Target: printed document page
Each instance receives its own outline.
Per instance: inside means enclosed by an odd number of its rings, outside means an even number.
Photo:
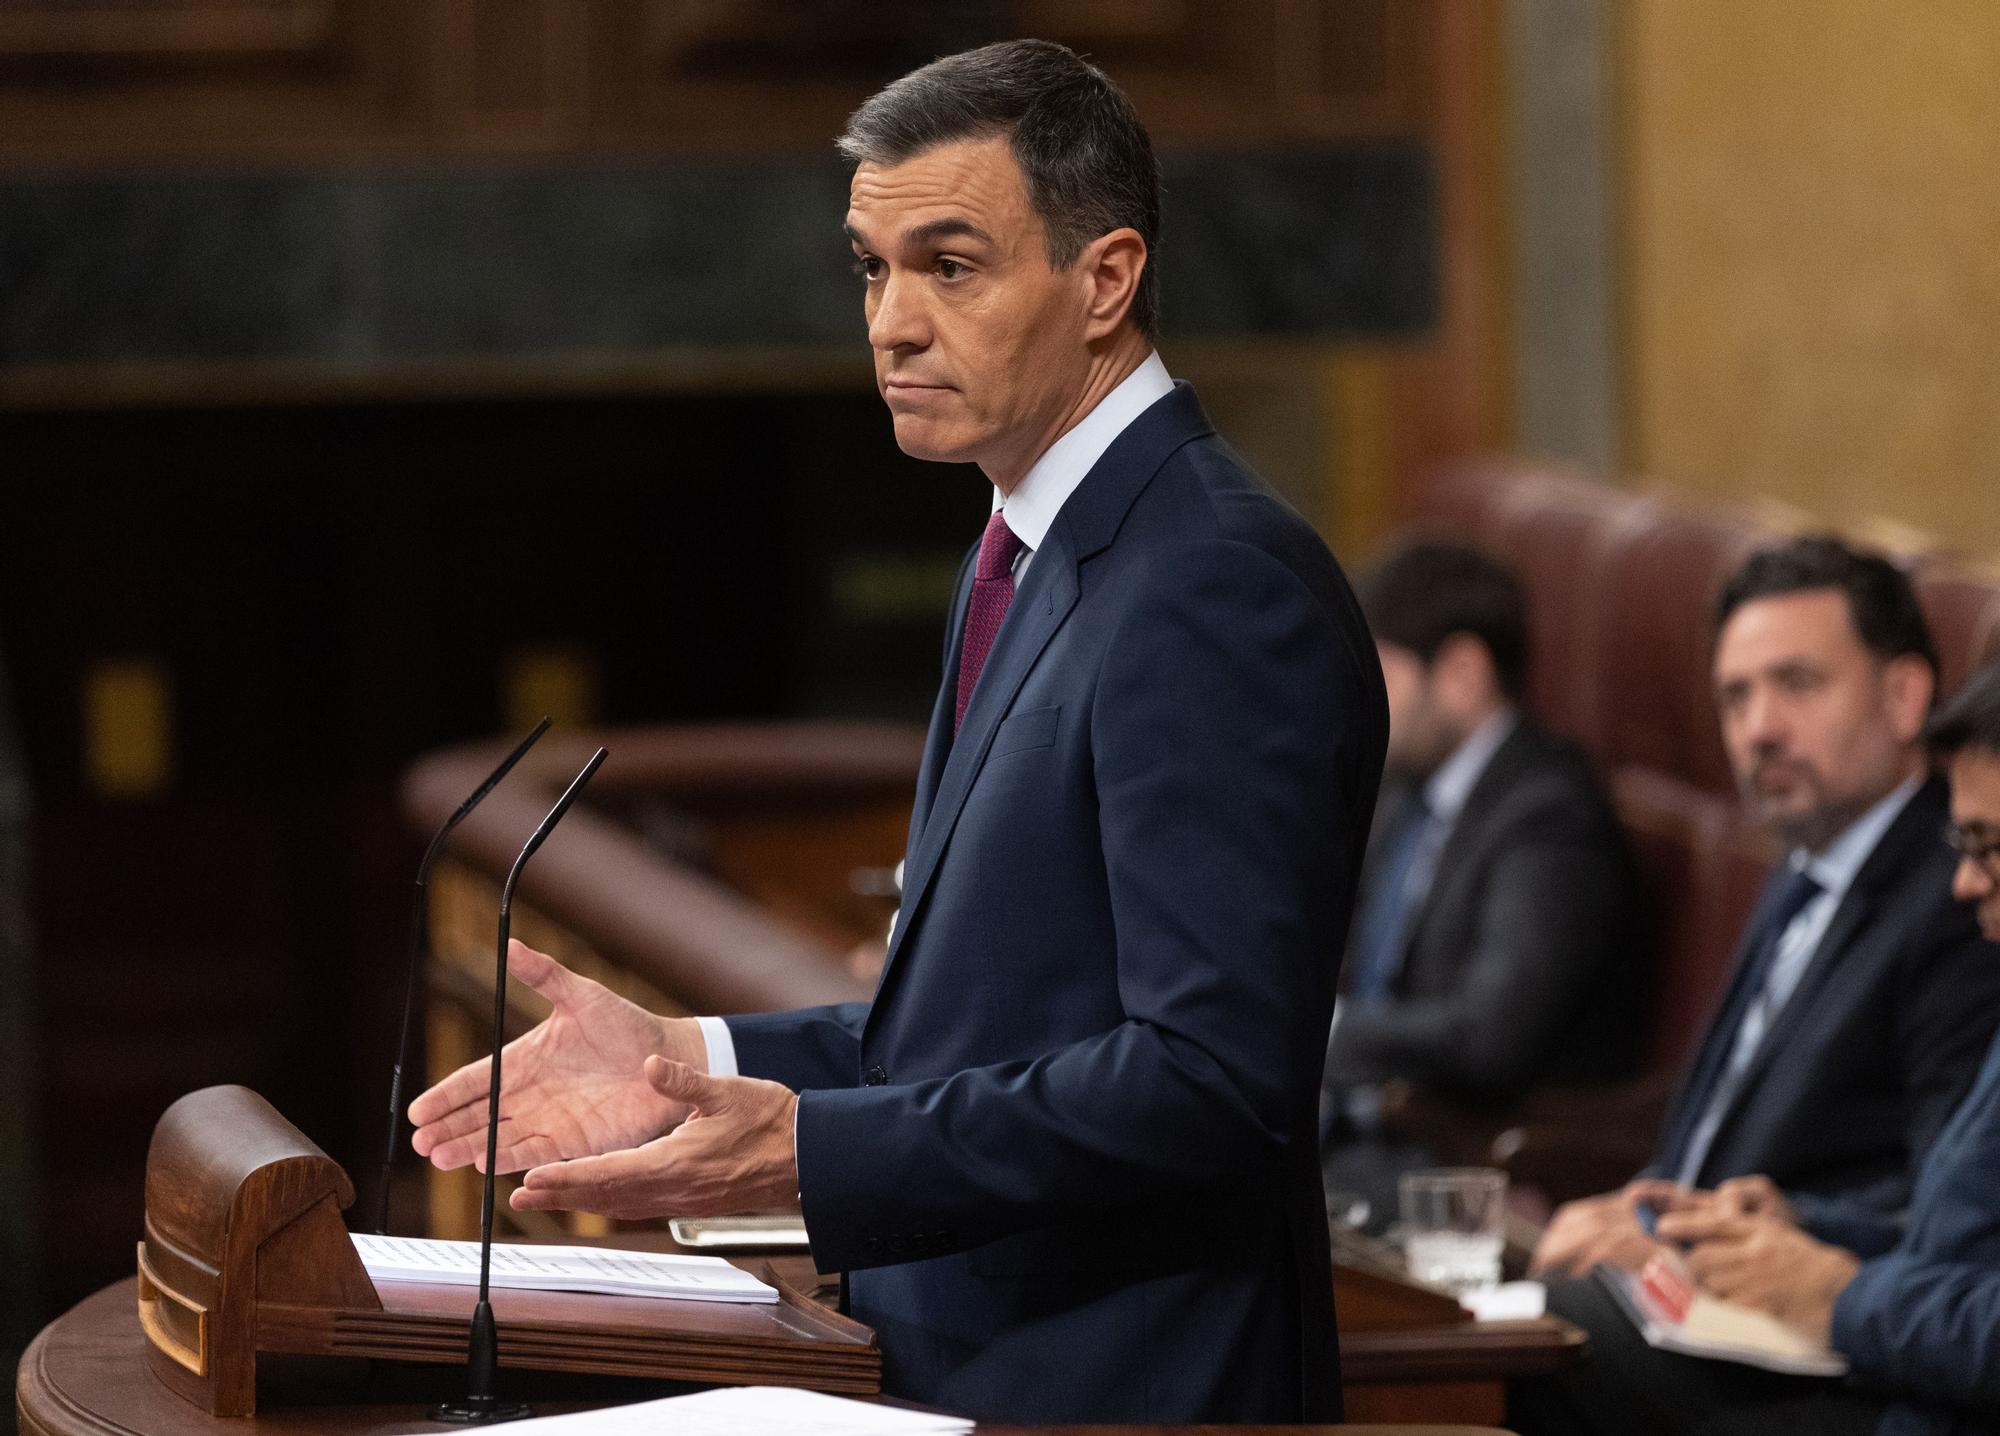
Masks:
[[[490,1282],[493,1287],[569,1291],[730,1302],[774,1303],[780,1300],[776,1289],[719,1258],[590,1247],[496,1243],[492,1249]],[[479,1277],[479,1243],[357,1234],[351,1237],[371,1280],[477,1285]]]

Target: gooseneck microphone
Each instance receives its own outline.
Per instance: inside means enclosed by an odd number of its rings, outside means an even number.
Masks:
[[[422,858],[416,878],[405,997],[388,1101],[388,1124],[380,1180],[375,1227],[377,1235],[387,1235],[392,1174],[401,1144],[403,1071],[407,1062],[423,955],[426,949],[428,914],[428,879],[433,865],[442,852],[449,835],[498,784],[552,725],[546,715],[444,822],[432,838]]]
[[[608,750],[599,747],[525,844],[507,876],[500,900],[493,1022],[493,1036],[487,1116],[488,1127],[481,1211],[481,1260],[478,1298],[469,1334],[468,1361],[468,1395],[462,1400],[444,1403],[433,1409],[432,1420],[457,1424],[484,1424],[518,1419],[529,1414],[525,1404],[500,1401],[496,1395],[497,1335],[489,1299],[489,1290],[503,1051],[505,1039],[506,988],[511,904],[522,870],[606,758]]]

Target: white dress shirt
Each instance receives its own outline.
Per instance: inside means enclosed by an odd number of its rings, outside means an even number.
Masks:
[[[1071,429],[1053,442],[1009,494],[994,489],[993,511],[1004,513],[1009,527],[1024,546],[1012,570],[1017,586],[1065,502],[1111,445],[1140,415],[1173,390],[1173,380],[1155,350]],[[706,1045],[709,1073],[719,1076],[734,1076],[740,1073],[732,1038],[723,1018],[706,1016],[697,1018]]]

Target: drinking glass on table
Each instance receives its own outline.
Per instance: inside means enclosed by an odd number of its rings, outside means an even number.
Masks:
[[[1482,1168],[1446,1168],[1417,1171],[1400,1177],[1399,1196],[1408,1270],[1413,1277],[1460,1294],[1499,1283],[1501,1268],[1506,1177],[1502,1171]]]

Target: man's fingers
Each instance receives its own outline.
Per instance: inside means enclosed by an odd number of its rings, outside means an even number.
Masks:
[[[433,1145],[428,1154],[433,1165],[441,1170],[451,1170],[469,1165],[483,1173],[487,1146],[487,1134],[483,1107],[478,1113],[477,1126]],[[533,1163],[518,1161],[516,1154],[524,1143],[545,1140],[538,1134],[526,1134],[512,1118],[503,1115],[496,1134],[497,1171],[505,1173]]]
[[[429,1156],[442,1144],[476,1132],[484,1133],[489,1102],[483,1091],[478,1100],[447,1112],[417,1128],[411,1138],[413,1148],[419,1155]]]
[[[713,1077],[686,1064],[658,1056],[650,1056],[645,1063],[643,1074],[656,1091],[669,1099],[712,1114],[727,1105],[729,1079]]]
[[[416,1127],[426,1127],[476,1101],[484,1102],[490,1083],[490,1058],[482,1058],[463,1066],[435,1085],[417,1096],[409,1105],[407,1116]]]
[[[552,1004],[559,1004],[572,999],[583,981],[551,957],[529,947],[518,939],[509,938],[508,969],[510,975],[522,982]]]
[[[1667,1213],[1657,1223],[1657,1234],[1664,1239],[1687,1244],[1739,1239],[1743,1234],[1747,1219],[1733,1210],[1697,1210]]]
[[[1698,1208],[1708,1203],[1710,1195],[1666,1179],[1643,1179],[1632,1183],[1625,1189],[1632,1197],[1635,1204],[1644,1203],[1660,1214],[1675,1211]]]

